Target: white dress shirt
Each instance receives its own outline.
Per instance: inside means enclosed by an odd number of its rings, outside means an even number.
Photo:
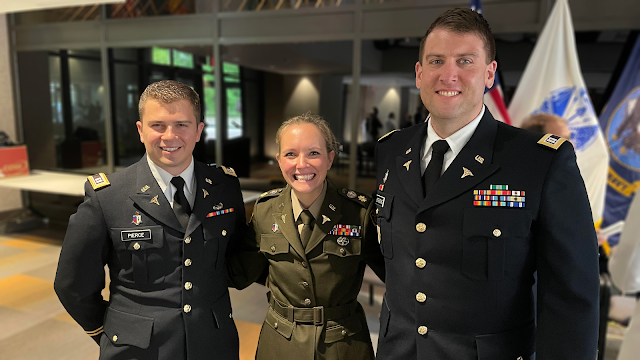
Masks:
[[[475,131],[485,111],[485,106],[483,105],[482,109],[478,116],[468,124],[463,127],[447,138],[445,139],[440,138],[434,130],[429,116],[426,120],[428,123],[426,140],[421,150],[421,160],[420,164],[421,168],[421,172],[423,175],[432,155],[432,144],[439,140],[443,140],[447,141],[449,148],[444,156],[444,160],[441,174],[444,173],[449,166],[467,143]]]
[[[174,176],[158,166],[147,156],[147,160],[152,174],[172,207],[173,209],[173,200],[176,188],[171,182],[171,180]],[[195,194],[196,186],[194,172],[194,161],[192,156],[190,165],[181,173],[177,175],[182,177],[185,183],[184,189],[184,193],[192,209],[195,201]]]

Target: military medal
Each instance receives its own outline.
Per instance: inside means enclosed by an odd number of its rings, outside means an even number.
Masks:
[[[208,184],[212,184],[212,182],[209,178],[205,178],[205,180]]]
[[[207,218],[217,216],[223,214],[231,213],[234,212],[234,208],[227,208],[229,209],[220,210],[212,212],[206,215]]]
[[[145,185],[141,188],[141,192],[145,192],[151,188],[147,185]]]
[[[223,208],[223,204],[222,203],[218,203],[218,204],[213,206],[213,210],[218,211],[216,210],[221,210]]]
[[[404,168],[405,166],[408,172],[409,170],[410,165],[412,161],[412,160],[410,160],[403,164]]]
[[[278,227],[279,228],[277,223],[274,223],[272,226],[272,230],[274,233],[278,231]]]
[[[490,185],[490,190],[474,190],[474,198],[473,205],[476,206],[503,207],[512,207],[525,208],[525,191],[521,191],[509,190],[508,185]]]
[[[484,158],[479,155],[476,155],[475,160],[479,162],[481,164],[483,164],[484,160]]]
[[[468,169],[465,167],[463,167],[463,173],[461,177],[462,178],[464,178],[468,176],[474,176],[472,172]]]
[[[349,244],[349,239],[347,237],[341,236],[337,238],[337,243],[341,246],[345,246]]]
[[[329,233],[330,235],[349,236],[360,236],[361,228],[361,226],[357,225],[348,225],[336,224],[331,230]]]
[[[207,190],[206,189],[202,189],[203,191],[204,198],[206,198],[209,194]]]
[[[329,208],[333,211],[336,211],[336,207],[332,204],[329,204]]]
[[[159,206],[160,205],[158,199],[158,195],[154,196],[151,200],[150,203],[154,203]]]
[[[136,225],[140,225],[142,223],[141,218],[141,216],[137,210],[133,216],[133,218],[132,223]]]
[[[322,224],[324,224],[329,221],[331,221],[331,219],[325,215],[324,214],[322,215],[323,219]]]

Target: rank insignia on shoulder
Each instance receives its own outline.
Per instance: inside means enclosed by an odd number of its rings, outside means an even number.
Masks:
[[[88,175],[88,179],[91,184],[93,189],[96,190],[110,185],[110,183],[104,173],[98,173],[100,174],[96,174],[89,176]]]
[[[220,167],[223,171],[226,174],[232,176],[237,177],[237,175],[234,169],[230,167],[228,167],[221,165]]]
[[[378,139],[378,143],[379,142],[388,137],[395,132],[400,131],[396,129],[394,130],[393,130],[382,136]]]
[[[558,149],[567,139],[561,137],[553,134],[545,134],[537,143],[551,148],[554,149]]]

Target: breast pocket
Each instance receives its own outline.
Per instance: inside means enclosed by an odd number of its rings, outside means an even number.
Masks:
[[[388,259],[393,259],[393,230],[391,218],[392,214],[392,206],[394,198],[394,195],[378,191],[376,195],[376,200],[377,223],[379,227],[380,241],[381,251],[384,257]]]
[[[276,261],[281,260],[288,259],[290,251],[290,245],[286,238],[281,234],[261,234],[260,251],[268,258]]]
[[[211,259],[215,262],[213,266],[218,269],[224,265],[226,250],[229,240],[236,230],[236,216],[233,212],[227,214],[219,215],[214,217],[206,218],[203,224],[204,250],[204,259]]]
[[[477,207],[464,209],[462,260],[462,271],[467,277],[477,280],[499,280],[505,277],[505,250],[509,241],[509,248],[527,247],[526,240],[530,232],[532,217],[531,211],[522,209]]]
[[[111,228],[111,236],[114,247],[117,250],[122,269],[122,280],[128,280],[140,284],[156,283],[163,280],[162,271],[163,256],[159,253],[164,246],[165,241],[163,227],[159,225],[142,227],[132,228]]]

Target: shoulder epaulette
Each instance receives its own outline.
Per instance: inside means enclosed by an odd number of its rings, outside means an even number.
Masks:
[[[99,173],[92,175],[88,176],[88,179],[91,184],[93,189],[95,190],[106,187],[110,186],[110,182],[109,181],[104,173]]]
[[[356,202],[364,207],[368,207],[370,200],[371,202],[371,197],[368,196],[357,192],[353,190],[345,189],[343,188],[340,193],[345,197],[355,202]]]
[[[537,143],[551,148],[556,150],[568,139],[552,134],[545,134]]]
[[[379,142],[388,137],[395,132],[400,131],[396,129],[395,129],[391,131],[382,136],[378,139],[378,143]]]
[[[257,200],[257,202],[260,202],[265,200],[279,195],[283,190],[283,188],[279,188],[275,189],[262,193]]]
[[[237,177],[237,175],[234,169],[230,167],[225,167],[227,166],[219,165],[221,166],[217,166],[226,174],[235,177]]]

